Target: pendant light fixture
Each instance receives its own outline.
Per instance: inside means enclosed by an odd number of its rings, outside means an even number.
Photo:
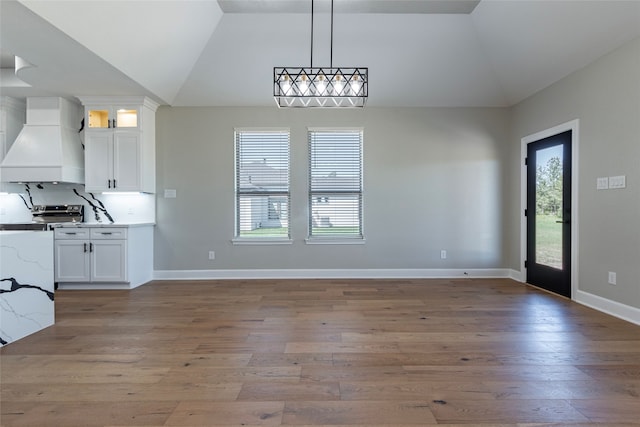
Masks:
[[[334,0],[331,0],[331,29],[330,52],[330,67],[313,67],[313,40],[314,0],[311,0],[311,56],[310,67],[274,67],[274,98],[278,106],[282,108],[343,107],[351,108],[358,107],[364,107],[368,96],[368,67],[333,67],[333,36]]]

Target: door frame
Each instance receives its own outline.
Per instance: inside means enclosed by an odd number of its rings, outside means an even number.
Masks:
[[[522,282],[527,282],[527,270],[525,267],[525,262],[527,254],[527,219],[524,214],[527,204],[527,167],[524,162],[527,156],[527,144],[568,131],[572,131],[571,144],[572,153],[571,168],[571,180],[572,184],[571,193],[571,269],[571,299],[575,300],[578,289],[578,226],[579,222],[578,187],[578,167],[579,123],[579,119],[570,121],[536,133],[526,136],[521,139],[521,179],[520,236],[520,277]]]

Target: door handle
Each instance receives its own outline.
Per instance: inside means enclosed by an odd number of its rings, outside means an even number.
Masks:
[[[570,220],[559,220],[555,221],[556,223],[565,224],[570,224]]]

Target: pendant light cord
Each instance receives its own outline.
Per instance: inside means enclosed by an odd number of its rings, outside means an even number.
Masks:
[[[333,34],[334,14],[334,0],[331,0],[331,31],[330,52],[330,68],[333,68],[332,62],[333,58]]]
[[[331,0],[331,26],[330,31],[331,35],[330,36],[330,68],[333,68],[333,39],[334,17],[334,0]],[[313,68],[313,49],[314,27],[314,5],[315,1],[311,0],[311,34],[310,41],[311,39],[310,48],[310,67]]]

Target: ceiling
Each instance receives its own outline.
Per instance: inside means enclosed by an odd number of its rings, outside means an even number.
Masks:
[[[273,66],[310,66],[310,0],[0,0],[0,92],[12,97],[146,94],[162,104],[178,106],[275,106],[272,96]],[[335,0],[333,66],[369,67],[369,106],[427,106],[450,107],[513,105],[640,35],[640,0],[563,1],[559,0]],[[328,66],[330,61],[330,17],[329,0],[315,0],[314,66]],[[34,66],[14,72],[13,55],[17,55]]]

